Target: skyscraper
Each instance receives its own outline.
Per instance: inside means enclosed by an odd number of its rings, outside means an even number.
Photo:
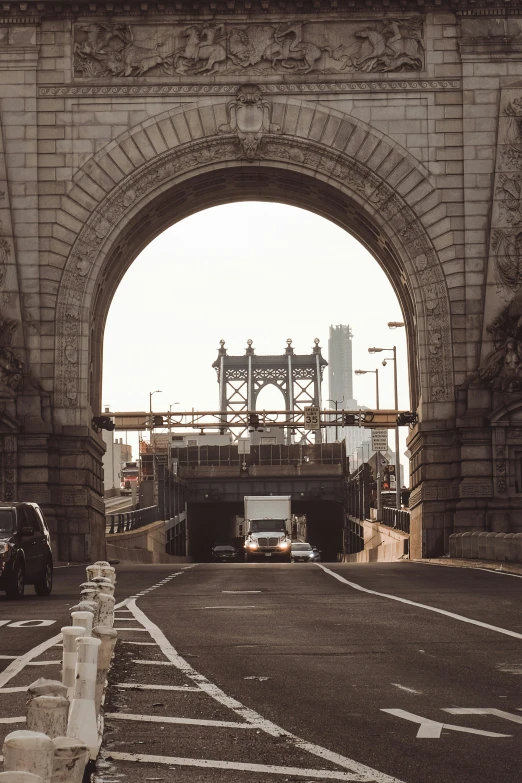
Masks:
[[[328,347],[329,397],[341,407],[349,408],[353,406],[346,404],[353,399],[352,354],[352,342],[353,334],[349,325],[330,325]]]

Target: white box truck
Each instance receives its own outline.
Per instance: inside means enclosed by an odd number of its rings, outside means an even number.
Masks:
[[[292,521],[290,496],[244,496],[245,562],[253,560],[260,560],[277,559],[289,562],[291,550],[291,529]]]

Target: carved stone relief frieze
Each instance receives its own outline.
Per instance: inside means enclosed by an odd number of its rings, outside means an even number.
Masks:
[[[419,15],[379,19],[326,22],[294,20],[245,24],[234,22],[157,25],[98,22],[79,23],[74,26],[74,77],[83,79],[144,77],[212,77],[217,75],[256,76],[320,74],[375,73],[417,71],[424,70],[423,18]]]
[[[485,355],[477,372],[478,378],[492,386],[495,391],[518,392],[522,390],[522,95],[520,90],[508,89],[503,92],[499,119],[498,138],[488,270],[489,296],[486,305],[486,313],[490,320],[486,325],[484,337],[485,344],[490,343],[489,352]]]
[[[424,315],[428,346],[427,365],[430,388],[425,392],[431,401],[450,401],[453,396],[453,382],[449,306],[445,281],[432,245],[417,217],[392,187],[358,161],[319,143],[286,136],[270,121],[271,107],[258,97],[255,86],[250,91],[240,87],[237,98],[228,106],[229,123],[221,128],[217,136],[186,144],[168,152],[143,166],[116,188],[94,212],[80,233],[68,260],[59,294],[57,317],[57,405],[73,407],[80,405],[80,336],[85,333],[81,323],[85,292],[94,263],[111,232],[121,230],[121,224],[128,210],[161,185],[189,171],[195,173],[203,166],[221,161],[237,161],[250,157],[296,165],[304,171],[318,172],[349,193],[356,193],[364,203],[381,214],[394,231],[409,259],[410,267],[419,280],[416,288],[424,294]]]

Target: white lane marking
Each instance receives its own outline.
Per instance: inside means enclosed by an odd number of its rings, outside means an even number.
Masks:
[[[0,718],[0,724],[6,724],[25,723],[26,721],[26,717],[24,716],[22,717]]]
[[[149,665],[170,666],[176,665],[170,661],[161,661],[141,659],[133,659],[132,662],[137,664],[144,665]]]
[[[403,691],[417,695],[422,695],[422,692],[402,685],[397,683],[390,683],[394,686]]]
[[[466,623],[470,624],[505,635],[522,640],[522,634],[476,620],[445,610],[429,605],[424,604],[397,596],[376,591],[366,588],[358,584],[349,581],[340,575],[318,563],[316,565],[332,577],[356,590],[369,594],[399,602],[408,605],[423,609]]]
[[[360,777],[352,774],[343,772],[280,766],[224,761],[192,759],[186,758],[127,753],[110,751],[107,755],[116,760],[162,764],[172,766],[179,766],[200,767],[210,769],[217,769],[292,776],[299,776],[302,780],[309,778],[324,780],[361,781]],[[387,778],[392,783],[401,783],[395,779]]]
[[[420,725],[416,737],[419,738],[440,738],[442,729],[465,733],[497,738],[503,738],[510,737],[513,735],[500,734],[456,725],[448,724],[436,721],[399,709],[381,709],[381,711]]]
[[[13,693],[26,692],[29,686],[20,686],[18,687],[13,687],[1,688],[0,690],[0,694],[5,693]]]
[[[205,606],[204,609],[209,610],[220,610],[225,609],[223,610],[238,609],[252,609],[257,608],[253,605],[239,605],[241,606],[233,605],[225,606],[227,605],[222,605],[220,606]]]
[[[138,607],[135,601],[131,600],[128,605],[133,612],[135,617],[147,628],[152,638],[157,642],[168,661],[219,703],[229,708],[239,717],[255,726],[259,730],[275,737],[284,736],[292,746],[298,749],[316,756],[360,775],[362,780],[374,783],[402,783],[399,780],[346,757],[303,739],[285,730],[273,723],[235,699],[226,695],[218,686],[208,681],[206,677],[198,673],[177,651],[171,644],[158,626],[153,623]]]
[[[135,683],[121,683],[114,686],[114,687],[124,689],[151,690],[179,691],[183,692],[202,693],[201,689],[197,687],[193,687],[185,685],[178,686],[170,685],[139,684]]]
[[[200,719],[196,719],[156,715],[131,714],[121,713],[105,713],[105,719],[112,719],[128,721],[187,725],[216,727],[223,728],[246,729],[253,729],[256,727],[250,723]]]
[[[61,633],[54,636],[15,659],[8,665],[4,671],[0,672],[0,689],[21,671],[27,665],[32,663],[33,659],[41,655],[63,639]],[[123,607],[128,603],[126,599],[119,603],[115,608]]]
[[[8,628],[29,628],[44,627],[51,626],[57,622],[54,620],[33,619],[35,620],[22,620],[14,622],[9,622]]]
[[[254,594],[261,593],[261,590],[225,590],[221,591],[224,594]]]
[[[144,628],[140,627],[126,627],[124,628],[118,627],[118,632],[125,631],[131,631],[142,632],[146,633],[148,631]]]
[[[496,667],[500,672],[513,674],[516,675],[522,675],[522,663],[501,663],[496,665]]]
[[[61,665],[63,661],[59,660],[46,660],[42,661],[28,661],[26,665],[29,666],[44,666]]]
[[[443,708],[444,711],[454,715],[491,715],[516,723],[522,724],[522,717],[512,713],[495,708]]]
[[[132,645],[147,646],[157,646],[155,642],[137,641],[135,641],[121,640],[122,644]]]
[[[0,655],[0,660],[16,660],[18,656],[6,655]]]

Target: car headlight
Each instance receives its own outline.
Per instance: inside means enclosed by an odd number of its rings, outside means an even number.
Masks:
[[[3,560],[8,555],[10,548],[11,545],[7,542],[0,542],[0,556]]]
[[[286,549],[289,547],[289,543],[285,541],[281,541],[278,545],[280,549]]]
[[[257,549],[258,547],[258,543],[254,541],[247,542],[247,547],[253,549]]]

